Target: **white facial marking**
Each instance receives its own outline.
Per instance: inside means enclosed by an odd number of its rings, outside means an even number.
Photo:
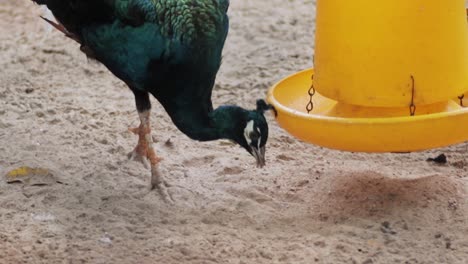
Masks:
[[[252,141],[249,135],[254,131],[254,121],[252,120],[248,122],[244,130],[244,136],[248,144],[249,145],[250,145]]]
[[[260,149],[260,146],[261,142],[260,137],[257,143],[258,145],[258,149]]]
[[[257,127],[256,129],[257,134],[258,132],[259,138],[257,142],[258,148],[259,149],[260,149],[261,139],[261,132],[257,130]]]

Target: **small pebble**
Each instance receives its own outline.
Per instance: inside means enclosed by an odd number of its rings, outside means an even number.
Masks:
[[[438,164],[446,164],[447,162],[447,158],[445,154],[441,154],[435,158],[428,158],[427,161],[430,162],[434,162]]]

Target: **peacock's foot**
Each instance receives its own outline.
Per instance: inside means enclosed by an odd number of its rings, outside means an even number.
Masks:
[[[128,130],[138,135],[139,137],[138,143],[134,150],[128,154],[128,159],[141,162],[147,169],[151,169],[151,190],[157,190],[160,195],[165,201],[169,202],[173,202],[172,198],[167,191],[167,189],[170,185],[163,180],[158,168],[159,163],[162,159],[156,155],[152,145],[153,143],[149,127],[150,126],[143,123],[137,128],[131,128]]]
[[[138,153],[138,152],[135,147],[135,150],[134,150],[127,155],[129,160],[130,160],[142,163],[146,169],[148,169],[150,168],[150,164],[149,160],[146,155]]]

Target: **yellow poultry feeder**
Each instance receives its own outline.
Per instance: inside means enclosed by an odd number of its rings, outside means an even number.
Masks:
[[[468,140],[468,108],[464,108],[468,103],[468,26],[464,0],[441,1],[437,0],[353,0],[317,0],[316,35],[314,69],[306,70],[285,78],[270,89],[268,99],[278,112],[277,120],[283,128],[300,139],[325,147],[349,151],[374,152],[409,152],[445,146]]]

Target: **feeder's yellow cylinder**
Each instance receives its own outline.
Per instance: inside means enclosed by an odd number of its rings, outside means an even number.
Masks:
[[[321,94],[338,101],[350,104],[366,106],[399,107],[408,106],[412,99],[412,75],[415,81],[414,103],[418,105],[446,101],[468,91],[468,30],[464,0],[317,0],[316,37],[314,63],[315,67],[314,86]]]

